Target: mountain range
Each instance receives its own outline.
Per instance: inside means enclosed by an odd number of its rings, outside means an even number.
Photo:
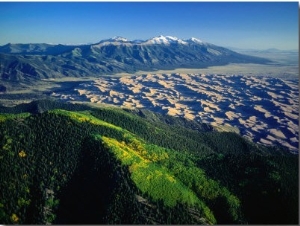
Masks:
[[[137,40],[131,41],[121,37],[117,37],[100,41],[94,44],[72,45],[52,44],[7,44],[0,47],[0,74],[2,82],[20,82],[27,83],[33,80],[62,77],[67,76],[74,77],[97,76],[104,74],[112,74],[122,72],[133,73],[137,71],[153,71],[161,69],[190,68],[201,68],[209,66],[224,65],[231,63],[256,63],[263,64],[270,63],[270,60],[238,53],[225,48],[208,43],[195,38],[184,40],[170,36],[160,36],[145,40]]]

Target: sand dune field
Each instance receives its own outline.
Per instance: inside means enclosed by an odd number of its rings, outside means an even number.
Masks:
[[[55,93],[55,97],[72,100],[84,100],[96,103],[110,104],[128,108],[144,108],[174,116],[183,117],[193,120],[197,120],[211,124],[218,128],[231,126],[237,128],[240,134],[256,142],[268,145],[280,144],[293,151],[297,151],[299,143],[299,133],[298,129],[299,115],[299,102],[298,79],[287,79],[264,76],[238,75],[199,74],[191,73],[165,73],[149,74],[129,75],[118,77],[103,77],[88,83],[81,84],[76,88],[77,94],[60,93]]]

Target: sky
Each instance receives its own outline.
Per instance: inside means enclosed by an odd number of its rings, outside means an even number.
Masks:
[[[298,24],[299,2],[293,2],[164,2],[0,2],[0,45],[11,43],[33,43],[74,44],[95,43],[101,40],[117,36],[121,36],[131,40],[140,39],[145,40],[160,35],[177,37],[183,39],[194,37],[206,42],[225,47],[232,47],[246,49],[266,49],[270,48],[285,49],[298,49]]]

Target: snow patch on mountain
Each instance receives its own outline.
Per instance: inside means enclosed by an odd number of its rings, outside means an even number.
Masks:
[[[111,39],[113,41],[128,42],[128,39],[125,38],[120,36],[116,36]]]
[[[135,40],[132,41],[120,36],[118,36],[108,39],[103,40],[98,43],[94,45],[100,46],[113,44],[116,45],[127,45],[125,46],[132,45],[164,45],[179,44],[183,45],[194,44],[201,44],[201,45],[205,44],[203,41],[193,37],[189,39],[184,40],[173,36],[166,36],[160,35],[147,40],[143,40],[139,39]]]
[[[166,45],[175,44],[173,43],[178,44],[186,44],[184,45],[188,44],[187,42],[183,40],[176,37],[170,36],[165,36],[161,35],[156,37],[155,37],[144,42],[143,44],[164,44]]]
[[[187,40],[189,42],[193,42],[199,44],[203,44],[203,41],[193,37]]]

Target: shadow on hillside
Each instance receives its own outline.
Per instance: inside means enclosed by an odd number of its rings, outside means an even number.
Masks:
[[[104,223],[104,217],[106,209],[112,197],[114,189],[116,185],[115,178],[105,172],[111,172],[109,164],[97,164],[98,160],[94,155],[94,151],[89,147],[91,146],[90,142],[86,142],[83,145],[82,155],[78,163],[78,167],[69,183],[61,190],[60,197],[60,204],[57,213],[56,223],[65,224],[87,224]]]

